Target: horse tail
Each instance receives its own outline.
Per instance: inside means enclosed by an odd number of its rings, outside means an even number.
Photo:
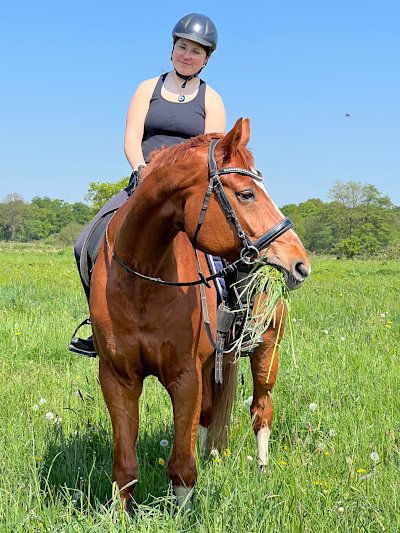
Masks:
[[[211,423],[208,427],[206,446],[206,453],[210,453],[211,449],[215,448],[220,451],[227,446],[233,404],[236,392],[237,383],[238,363],[239,358],[235,357],[232,361],[223,364],[223,383],[219,384],[213,383],[213,402]]]

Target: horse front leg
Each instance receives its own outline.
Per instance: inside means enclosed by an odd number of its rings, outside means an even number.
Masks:
[[[253,422],[253,426],[257,441],[258,457],[258,464],[260,471],[265,471],[268,460],[268,448],[273,416],[273,406],[270,393],[275,383],[278,367],[278,355],[277,332],[273,330],[269,330],[264,336],[264,343],[250,356],[253,381],[253,400],[250,409]]]
[[[138,434],[139,418],[139,399],[142,389],[142,379],[138,377],[130,380],[129,386],[121,383],[104,360],[100,359],[99,370],[99,377],[102,390],[112,422],[114,446],[114,459],[112,473],[113,480],[117,483],[125,510],[129,504],[134,488],[132,482],[137,479],[138,464],[136,454],[136,442]]]
[[[172,482],[178,505],[189,509],[194,486],[197,479],[197,473],[195,457],[195,447],[200,415],[202,392],[202,380],[200,362],[186,359],[184,363],[186,368],[180,368],[175,371],[174,376],[170,376],[169,383],[166,387],[170,395],[173,407],[175,436],[174,437],[174,445],[168,467],[169,471],[169,476]]]

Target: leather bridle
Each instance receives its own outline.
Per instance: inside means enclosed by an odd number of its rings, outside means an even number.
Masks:
[[[182,286],[205,285],[209,287],[208,282],[218,277],[222,277],[228,273],[234,271],[242,264],[254,264],[259,260],[261,250],[269,247],[275,240],[292,227],[292,221],[286,217],[265,233],[254,242],[246,235],[226,194],[220,179],[221,175],[234,173],[249,176],[257,181],[262,181],[262,175],[240,167],[232,167],[217,169],[214,152],[216,146],[220,139],[213,139],[209,146],[208,153],[209,185],[206,192],[192,244],[196,254],[199,278],[189,282],[178,282],[168,281],[142,274],[132,269],[118,258],[110,247],[108,236],[108,224],[105,233],[105,240],[109,251],[114,260],[127,271],[144,280],[163,285]],[[225,216],[235,227],[238,236],[242,242],[242,248],[240,252],[240,258],[215,274],[205,277],[202,273],[196,247],[198,235],[203,223],[212,192],[215,192]]]

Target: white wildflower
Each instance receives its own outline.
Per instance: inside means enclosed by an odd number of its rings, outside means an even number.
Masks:
[[[347,458],[346,456],[346,463],[350,465],[353,463],[352,458],[348,456]]]
[[[345,337],[340,337],[341,342],[342,341],[345,341]]]
[[[343,513],[344,515],[344,508],[342,507],[338,507],[338,514],[342,515]]]
[[[323,334],[324,332],[327,336],[328,334],[328,330],[323,330]]]
[[[318,407],[316,403],[310,403],[309,405],[309,409],[312,411],[316,411]]]
[[[45,416],[47,420],[53,420],[54,418],[54,414],[51,412],[47,412]]]
[[[166,447],[165,448],[169,446],[169,441],[165,439],[162,439],[160,442],[160,446],[162,447]]]
[[[35,404],[32,406],[32,410],[36,411],[39,410],[39,405],[37,404]]]
[[[39,405],[43,405],[48,402],[47,401],[45,398],[41,397],[39,400]]]
[[[211,456],[216,457],[220,454],[219,453],[217,449],[215,448],[213,448],[210,453]]]
[[[373,462],[377,462],[379,461],[379,457],[378,453],[374,451],[370,454],[370,458]]]
[[[249,462],[253,461],[253,457],[249,455],[248,454],[247,459]]]
[[[250,406],[252,404],[253,400],[253,396],[250,396],[250,397],[243,401],[243,406]]]
[[[291,319],[293,320],[293,323],[296,323],[297,322],[296,318]]]
[[[329,431],[329,435],[330,437],[334,437],[336,434],[335,430],[334,429],[330,429]]]
[[[57,415],[54,421],[55,424],[60,424],[62,421],[62,417],[61,417]]]
[[[383,318],[385,318],[386,314],[385,313],[381,313],[380,317],[381,316]]]

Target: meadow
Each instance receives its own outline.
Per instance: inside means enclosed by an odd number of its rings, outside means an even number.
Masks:
[[[75,326],[88,315],[86,303],[75,268],[72,251],[2,245],[0,249],[0,498],[0,532],[122,532],[188,531],[193,532],[298,532],[400,531],[400,447],[399,348],[400,312],[399,303],[400,263],[388,261],[340,261],[333,258],[311,258],[313,272],[302,289],[292,294],[294,342],[298,369],[293,362],[290,335],[286,335],[281,347],[278,380],[273,392],[274,422],[271,435],[269,468],[265,476],[258,476],[255,438],[250,424],[249,407],[252,385],[248,359],[242,359],[228,447],[223,453],[198,462],[199,477],[191,512],[176,512],[166,469],[173,438],[172,414],[168,395],[153,377],[146,380],[140,408],[141,424],[138,447],[140,467],[134,516],[130,517],[119,510],[118,497],[111,482],[112,452],[111,425],[97,379],[97,362],[69,353],[67,347]]]

